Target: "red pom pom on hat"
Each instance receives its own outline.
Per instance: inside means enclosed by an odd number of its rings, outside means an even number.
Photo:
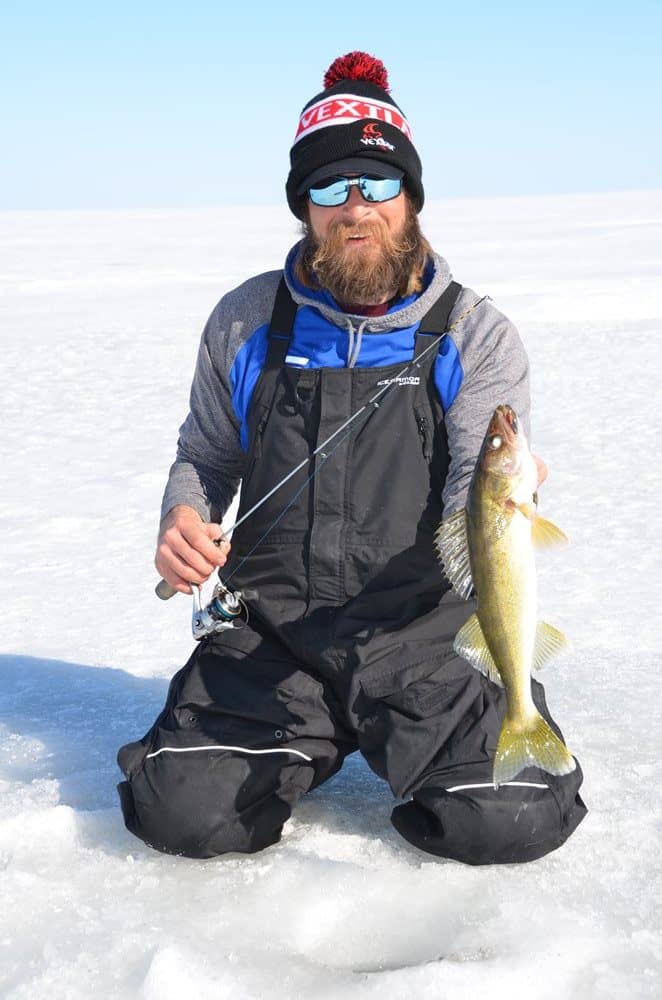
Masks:
[[[324,77],[324,88],[328,89],[338,82],[348,80],[362,80],[376,85],[388,93],[389,89],[387,72],[383,62],[365,52],[353,51],[337,58],[328,69]]]

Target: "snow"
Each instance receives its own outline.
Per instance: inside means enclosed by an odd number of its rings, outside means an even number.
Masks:
[[[285,208],[164,212],[8,213],[0,216],[0,293],[2,300],[2,624],[0,639],[0,995],[12,998],[311,998],[626,997],[662,995],[661,792],[656,777],[659,756],[662,571],[659,556],[659,381],[662,374],[662,191],[606,195],[437,202],[426,207],[423,227],[462,281],[492,298],[518,325],[531,357],[534,397],[533,447],[551,467],[541,509],[571,536],[570,548],[540,558],[541,614],[571,636],[573,653],[544,669],[549,701],[584,769],[588,817],[563,849],[531,865],[474,869],[424,855],[401,840],[390,825],[391,793],[355,755],[338,776],[300,803],[279,844],[258,855],[199,862],[154,853],[124,830],[115,792],[117,747],[143,734],[164,700],[168,679],[190,653],[190,604],[181,596],[164,605],[154,597],[153,549],[161,491],[186,403],[200,329],[219,295],[251,273],[279,266],[297,231]]]

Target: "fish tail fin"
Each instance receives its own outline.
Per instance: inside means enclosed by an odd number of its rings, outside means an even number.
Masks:
[[[526,767],[535,766],[551,774],[560,775],[571,773],[575,768],[575,760],[565,745],[540,714],[536,712],[529,723],[523,727],[519,724],[514,725],[513,720],[506,716],[499,736],[493,770],[493,783],[495,788],[512,779]]]

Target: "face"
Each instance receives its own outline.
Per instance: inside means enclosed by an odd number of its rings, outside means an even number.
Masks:
[[[351,186],[348,199],[343,205],[332,207],[317,206],[308,199],[302,255],[301,259],[307,272],[341,304],[357,304],[370,305],[386,302],[408,285],[409,279],[425,258],[430,248],[422,236],[414,208],[404,191],[395,198],[385,202],[369,202],[364,199],[356,186]]]
[[[321,243],[328,238],[330,228],[336,223],[356,229],[356,233],[346,236],[344,242],[348,252],[355,253],[375,246],[374,238],[369,235],[356,235],[361,233],[361,226],[377,222],[383,224],[393,237],[398,238],[404,229],[407,213],[406,199],[403,191],[395,198],[385,202],[369,202],[364,199],[357,186],[351,186],[348,199],[343,205],[332,207],[317,206],[308,200],[309,223],[315,238]]]

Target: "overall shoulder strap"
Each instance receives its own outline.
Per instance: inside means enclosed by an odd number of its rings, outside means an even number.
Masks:
[[[423,350],[430,345],[429,336],[438,336],[447,330],[451,312],[463,287],[460,283],[452,281],[436,301],[421,321],[416,335],[415,358],[419,357]]]
[[[268,335],[268,348],[265,366],[265,370],[273,370],[283,366],[286,356],[297,310],[297,306],[290,293],[284,278],[282,276],[277,291],[271,317]]]

